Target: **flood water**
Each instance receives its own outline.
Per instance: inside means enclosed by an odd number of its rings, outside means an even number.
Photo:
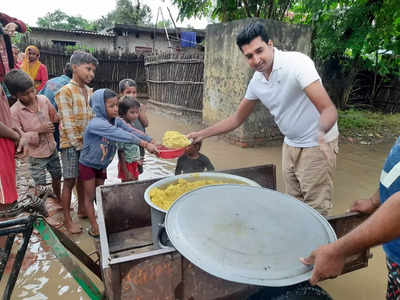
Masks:
[[[31,300],[48,299],[89,299],[84,292],[65,269],[57,260],[48,247],[37,236],[33,236],[22,268],[13,294],[12,299],[27,299]],[[344,213],[354,200],[369,196],[377,189],[380,171],[392,143],[373,145],[359,145],[345,144],[341,145],[337,163],[337,168],[335,181],[334,208],[331,214],[335,215]],[[385,257],[381,248],[372,249],[373,256],[368,267],[322,283],[321,285],[334,299],[369,300],[384,299],[386,287],[386,274]],[[277,176],[278,190],[282,191],[281,166],[281,146],[243,149],[227,143],[219,137],[213,137],[203,142],[202,153],[207,155],[218,170],[252,166],[271,163],[277,165]],[[198,129],[200,125],[190,125],[169,116],[150,111],[149,116],[150,126],[147,132],[159,143],[165,130],[177,130],[183,133]],[[166,176],[174,172],[176,160],[162,160],[147,154],[143,173],[139,179],[146,179]],[[95,249],[93,240],[87,233],[88,221],[75,219],[84,227],[83,234],[70,236],[86,253],[93,253]],[[106,184],[118,183],[117,172],[117,159],[114,159],[108,170],[108,177]],[[103,288],[101,281],[92,276],[91,277],[102,292]],[[0,286],[0,291],[4,291],[4,279]],[[93,258],[98,259],[94,253]]]

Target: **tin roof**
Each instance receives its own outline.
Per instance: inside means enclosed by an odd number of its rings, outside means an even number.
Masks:
[[[38,27],[30,27],[33,32],[53,32],[68,33],[80,35],[85,35],[103,37],[114,37],[115,35],[116,34],[104,32],[98,32],[86,30],[69,30],[57,29]]]
[[[154,32],[154,27],[152,26],[141,26],[130,24],[115,24],[113,27],[105,29],[105,32],[111,32],[115,33],[123,31],[130,32],[150,32],[150,33]],[[204,30],[189,28],[177,28],[177,30],[174,29],[176,28],[168,28],[168,33],[176,33],[176,31],[180,32],[185,31],[191,31],[196,32],[196,34],[200,37],[205,37],[206,31]],[[163,28],[156,28],[156,32],[160,34],[165,34],[165,29]]]

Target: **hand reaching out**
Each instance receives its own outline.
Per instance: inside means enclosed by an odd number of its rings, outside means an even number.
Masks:
[[[158,153],[158,149],[157,149],[156,145],[155,145],[151,143],[147,143],[145,147],[146,150],[151,153],[154,154]]]
[[[193,132],[188,134],[187,137],[188,139],[192,140],[192,143],[196,143],[199,142],[204,139],[204,135],[203,137],[200,131],[198,132]]]
[[[17,31],[18,25],[16,23],[10,22],[12,23],[8,23],[3,29],[5,34],[9,35],[10,36],[14,36],[16,29]]]

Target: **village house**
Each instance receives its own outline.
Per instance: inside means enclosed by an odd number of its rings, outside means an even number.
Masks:
[[[31,27],[31,31],[27,35],[29,42],[33,44],[38,43],[42,45],[57,46],[79,46],[87,48],[92,48],[96,50],[105,50],[108,52],[134,52],[138,54],[147,53],[151,53],[154,46],[155,52],[165,52],[170,50],[181,51],[186,47],[200,49],[204,48],[200,44],[205,38],[205,30],[179,28],[177,29],[167,29],[168,39],[165,29],[132,25],[115,24],[116,25],[101,32],[97,32],[80,30],[64,30],[34,27]]]

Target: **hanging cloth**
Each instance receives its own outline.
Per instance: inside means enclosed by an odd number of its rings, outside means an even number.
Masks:
[[[181,32],[181,46],[182,48],[189,47],[196,47],[197,44],[196,39],[196,32]]]

